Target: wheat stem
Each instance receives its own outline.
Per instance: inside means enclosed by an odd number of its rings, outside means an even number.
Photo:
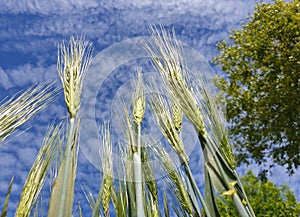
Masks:
[[[141,124],[144,117],[146,104],[142,84],[142,76],[140,68],[138,71],[138,80],[136,89],[134,97],[133,112],[133,117],[135,126],[137,129],[137,146],[136,148],[137,150],[133,152],[134,168],[134,178],[136,193],[137,217],[144,217],[145,213],[144,211],[143,200],[142,176],[141,157]]]
[[[74,137],[75,129],[75,118],[70,118],[69,129],[69,131],[66,145],[65,150],[65,157],[66,163],[64,173],[62,188],[61,198],[61,202],[59,208],[58,217],[62,217],[64,216],[67,191],[68,187],[68,178],[71,162],[71,151]]]
[[[195,192],[197,193],[198,198],[199,198],[205,212],[207,217],[210,217],[211,215],[204,199],[202,196],[202,195],[194,179],[193,175],[187,162],[184,162],[184,167],[188,178],[191,184],[194,191]]]
[[[142,184],[142,177],[141,158],[141,126],[140,124],[137,126],[138,130],[138,137],[137,148],[137,152],[133,153],[134,167],[134,177],[136,193],[136,198],[137,212],[137,216],[142,217],[144,217],[143,197],[142,191],[143,193]]]

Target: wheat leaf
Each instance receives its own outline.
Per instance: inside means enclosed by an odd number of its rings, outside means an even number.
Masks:
[[[164,202],[163,200],[164,204],[164,209],[165,217],[170,217],[168,204],[166,192],[164,190]]]
[[[7,211],[9,199],[11,193],[12,185],[14,180],[14,176],[13,176],[10,182],[7,192],[6,196],[5,201],[2,208],[1,217],[6,217],[7,215]]]
[[[93,207],[93,210],[92,217],[99,217],[100,215],[100,208],[102,207],[100,207],[102,195],[103,190],[102,192],[102,185],[101,187],[98,194],[97,199]]]
[[[205,169],[205,200],[207,207],[208,208],[211,215],[217,217],[219,217],[220,216],[216,202],[216,198],[214,190],[213,182],[210,175],[209,171],[206,166]]]

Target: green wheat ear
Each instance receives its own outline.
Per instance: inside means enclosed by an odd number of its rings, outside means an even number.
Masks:
[[[193,206],[186,186],[182,179],[181,175],[175,166],[175,165],[170,156],[165,150],[162,146],[163,145],[159,144],[151,147],[156,156],[162,163],[164,167],[164,169],[167,173],[168,175],[165,180],[167,181],[170,186],[170,187],[174,192],[183,209],[190,215],[194,214],[193,213]]]
[[[215,201],[213,192],[220,186],[226,189],[218,193],[224,193],[228,195],[232,195],[235,206],[238,212],[242,216],[255,216],[255,215],[249,203],[241,182],[235,170],[234,163],[234,156],[226,132],[223,127],[222,122],[211,99],[205,90],[206,86],[200,82],[200,87],[194,86],[190,83],[189,73],[185,64],[183,57],[183,50],[180,43],[176,38],[174,31],[170,35],[162,27],[160,32],[156,29],[152,28],[153,40],[154,44],[149,44],[145,46],[151,57],[152,61],[158,70],[168,93],[176,102],[185,115],[193,125],[198,135],[198,137],[204,156],[204,162],[208,171],[205,180],[205,186],[208,197],[204,200],[193,178],[190,179],[193,189],[196,191],[205,211],[206,215],[211,216],[218,215],[218,210]],[[186,172],[190,178],[192,175],[188,165],[185,165]],[[232,188],[231,183],[236,183]],[[204,120],[206,121],[204,126]]]
[[[0,143],[7,139],[17,128],[28,120],[37,113],[47,106],[56,99],[57,95],[58,95],[59,89],[54,87],[54,83],[45,82],[45,83],[34,85],[29,88],[19,95],[17,94],[6,101],[2,101],[0,107]]]
[[[151,97],[150,102],[151,109],[155,115],[158,125],[158,126],[165,137],[168,141],[173,150],[174,150],[182,162],[188,162],[188,157],[184,149],[184,146],[181,139],[179,135],[179,132],[181,128],[182,120],[182,114],[179,108],[173,103],[172,110],[173,108],[173,114],[170,113],[172,113],[169,107],[167,100],[159,94],[158,94]]]
[[[183,55],[183,51],[182,46],[176,38],[175,32],[173,30],[172,34],[166,32],[166,30],[161,26],[160,31],[156,28],[152,27],[151,29],[153,44],[145,44],[145,48],[149,54],[154,65],[157,69],[162,79],[161,79],[168,93],[174,100],[176,104],[182,111],[187,117],[195,127],[198,133],[204,137],[207,134],[204,124],[203,118],[198,106],[194,93],[188,85],[188,74],[187,67],[184,60]]]

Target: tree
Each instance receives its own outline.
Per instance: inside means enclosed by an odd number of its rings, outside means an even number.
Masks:
[[[215,64],[220,65],[225,73],[225,77],[217,79],[218,85],[223,92],[227,102],[227,115],[230,126],[231,135],[234,142],[238,162],[250,163],[252,161],[259,164],[267,164],[271,167],[275,164],[284,165],[289,173],[293,174],[300,164],[300,5],[299,1],[287,2],[277,0],[272,4],[263,3],[257,5],[255,11],[247,24],[243,24],[242,29],[231,31],[230,42],[220,42],[218,48],[222,53],[212,60]]]
[[[288,185],[285,185],[278,187],[273,183],[267,180],[263,181],[256,177],[252,172],[253,171],[248,171],[242,178],[243,185],[253,209],[257,217],[288,216],[297,217],[300,212],[300,203],[297,203],[294,193],[289,189]],[[220,213],[222,217],[232,217],[239,216],[234,208],[231,197],[227,196],[223,196],[218,201],[218,205]]]

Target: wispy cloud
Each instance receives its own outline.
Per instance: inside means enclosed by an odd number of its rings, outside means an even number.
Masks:
[[[214,0],[208,1],[187,0],[175,1],[129,1],[111,1],[107,2],[90,0],[86,1],[70,1],[56,0],[49,2],[32,0],[26,1],[24,0],[0,1],[0,27],[0,50],[7,51],[14,50],[27,53],[31,52],[39,56],[56,46],[58,40],[68,37],[71,35],[85,33],[87,37],[94,41],[98,41],[100,47],[107,46],[114,42],[120,41],[127,38],[139,35],[148,35],[148,25],[159,23],[168,26],[174,26],[178,31],[181,40],[197,48],[201,48],[206,45],[215,45],[216,42],[224,38],[230,29],[239,25],[254,7],[254,2],[227,0],[218,1]],[[1,43],[4,39],[7,43]]]
[[[45,0],[12,0],[8,1],[1,1],[0,5],[2,14],[3,13],[17,14],[21,13],[49,15],[58,15],[67,14],[71,13],[75,11],[82,11],[90,9],[95,9],[99,7],[108,8],[124,9],[133,8],[139,9],[144,7],[151,8],[155,7],[160,8],[161,11],[165,9],[176,12],[189,11],[193,11],[200,8],[207,9],[210,11],[213,9],[218,8],[223,11],[233,10],[237,8],[244,10],[248,9],[244,7],[242,8],[240,7],[241,5],[246,6],[253,5],[253,3],[247,2],[239,2],[232,0],[225,0],[221,1],[213,0],[179,0],[181,1],[173,0],[169,1],[159,0],[154,2],[151,0],[147,0],[143,1],[135,0],[129,2],[125,0],[114,0],[107,2],[103,1],[89,0],[54,0],[50,2]],[[206,11],[202,13],[207,13],[207,10]]]
[[[94,0],[86,0],[88,1],[80,0],[74,0],[76,1],[68,0],[54,0],[50,2],[45,0],[39,0],[41,1],[33,0],[19,0],[21,1],[15,0],[11,0],[13,1],[1,1],[0,5],[2,9],[2,13],[6,13],[17,14],[21,13],[38,14],[46,15],[65,14],[79,9],[83,10],[96,7],[99,6],[99,5],[98,1]]]

